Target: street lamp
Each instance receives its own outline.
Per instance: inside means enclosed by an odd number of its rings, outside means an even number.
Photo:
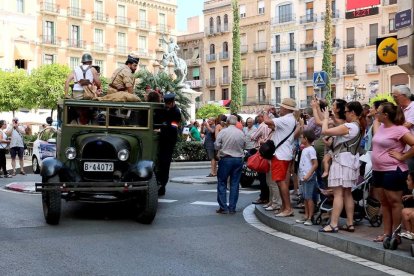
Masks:
[[[365,84],[358,83],[359,79],[357,76],[355,76],[352,83],[348,83],[345,88],[346,92],[347,90],[347,95],[343,98],[347,101],[361,101],[365,99],[365,96],[366,88]]]

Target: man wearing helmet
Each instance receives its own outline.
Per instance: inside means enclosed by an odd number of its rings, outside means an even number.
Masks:
[[[127,62],[119,68],[115,70],[111,78],[108,89],[107,94],[112,94],[118,92],[127,92],[133,95],[133,90],[135,82],[135,78],[133,74],[134,74],[137,68],[139,62],[139,58],[133,55],[128,55]]]
[[[65,98],[68,98],[69,84],[72,80],[76,80],[72,90],[72,98],[79,99],[84,99],[84,93],[85,89],[90,90],[90,86],[92,86],[92,84],[96,85],[97,90],[97,94],[100,94],[101,82],[99,78],[99,74],[93,66],[92,68],[92,57],[89,53],[82,54],[82,65],[81,65],[73,70],[68,77],[65,84]]]

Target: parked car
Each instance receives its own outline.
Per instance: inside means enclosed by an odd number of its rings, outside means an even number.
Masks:
[[[33,172],[37,174],[40,173],[40,168],[42,165],[44,159],[50,157],[56,157],[56,145],[57,131],[55,127],[50,126],[45,128],[38,133],[37,139],[33,142],[32,161],[32,166]]]

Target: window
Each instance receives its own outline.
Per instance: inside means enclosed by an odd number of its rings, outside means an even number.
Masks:
[[[27,61],[25,60],[18,59],[20,60],[15,60],[15,67],[17,67],[19,69],[27,69]]]
[[[71,34],[70,45],[73,47],[80,47],[80,27],[75,25],[72,25],[71,28]]]
[[[103,13],[104,9],[103,8],[103,1],[101,0],[95,0],[95,11],[98,13]]]
[[[221,32],[221,17],[219,16],[217,16],[216,20],[217,32]]]
[[[309,106],[315,94],[315,91],[313,86],[307,86],[306,89],[306,93],[307,105]]]
[[[215,82],[215,68],[210,68],[210,79],[212,84],[216,83]]]
[[[261,102],[265,102],[266,100],[266,83],[259,83],[258,86],[258,101]]]
[[[80,62],[79,57],[70,57],[70,68],[73,70],[80,65]]]
[[[24,0],[17,0],[17,4],[16,2],[17,6],[16,9],[18,13],[24,13]]]
[[[46,21],[44,27],[45,25],[44,36],[44,42],[49,43],[54,43],[54,32],[55,34],[54,26],[54,22],[50,21]]]
[[[306,75],[307,79],[311,79],[312,76],[313,78],[314,66],[314,58],[312,57],[310,58],[306,58]]]
[[[275,87],[275,96],[276,104],[282,103],[281,102],[281,88],[279,87]]]
[[[229,67],[227,66],[223,66],[223,82],[224,84],[228,84],[229,82]]]
[[[55,60],[54,59],[54,55],[46,54],[44,56],[43,64],[53,64]]]
[[[265,5],[264,0],[259,0],[258,3],[258,13],[259,15],[263,15],[265,12]]]
[[[126,45],[126,34],[121,32],[118,32],[118,47],[117,47],[119,51],[123,52],[121,53],[125,53],[127,52]]]
[[[280,53],[280,35],[275,35],[275,53]]]
[[[240,18],[245,18],[246,16],[246,6],[244,5],[240,5],[239,8],[240,14]]]
[[[123,5],[118,5],[117,14],[118,17],[125,17],[126,13],[126,7]]]
[[[295,37],[294,33],[289,33],[289,47],[290,51],[295,51]]]
[[[102,60],[94,60],[95,65],[99,66],[100,68],[100,75],[104,75],[105,73],[104,68],[105,70],[104,65],[104,61]]]
[[[224,30],[225,32],[229,31],[228,16],[226,13],[224,16]]]
[[[276,80],[280,80],[281,78],[280,63],[280,61],[276,61],[275,64],[275,78]]]
[[[164,40],[163,39],[159,39],[159,46],[163,48],[164,48],[166,44]]]
[[[243,105],[246,104],[247,100],[247,86],[248,85],[244,84],[242,86],[242,101]]]
[[[258,34],[257,39],[258,37],[258,43],[262,43],[266,42],[266,37],[265,32],[264,30],[260,30],[256,33]]]
[[[158,21],[160,25],[166,26],[166,15],[164,13],[160,13],[159,16]]]
[[[229,98],[229,90],[228,88],[224,88],[223,90],[222,88],[222,100],[228,100]]]
[[[378,36],[378,23],[374,23],[376,24],[370,24],[369,27],[369,45],[376,45],[376,40]]]
[[[215,90],[210,90],[210,98],[209,96],[210,100],[211,101],[215,101]]]
[[[227,42],[223,42],[223,52],[228,53],[228,43]]]
[[[390,13],[389,16],[389,30],[387,30],[391,33],[392,32],[396,32],[395,25],[395,13]]]
[[[138,49],[140,53],[141,52],[146,53],[147,51],[147,38],[144,36],[139,36],[138,47],[140,48]]]
[[[354,54],[348,54],[350,55],[346,55],[346,74],[355,74],[354,58]]]
[[[214,32],[214,21],[212,17],[211,17],[209,21],[209,34],[213,34]]]
[[[289,86],[289,92],[290,98],[295,99],[296,99],[295,90],[295,86]]]
[[[294,59],[290,59],[289,62],[289,77],[292,78],[296,77],[295,74],[295,61]]]
[[[313,19],[313,2],[310,2],[306,3],[306,22],[312,21]]]
[[[196,68],[193,68],[192,72],[193,80],[199,80],[200,78],[200,68],[198,67],[194,67]]]
[[[292,21],[292,5],[290,4],[285,4],[287,5],[282,5],[278,7],[279,13],[279,23],[289,22]]]
[[[346,28],[347,40],[346,47],[349,48],[354,48],[355,46],[354,29],[354,27],[350,27],[352,28]]]
[[[80,8],[79,1],[80,0],[72,0],[70,1],[71,5],[72,8],[76,8],[79,9]]]
[[[94,34],[94,39],[95,49],[98,50],[103,50],[104,44],[104,34],[102,29],[95,29]]]
[[[210,46],[210,55],[216,54],[215,53],[215,46],[216,45],[212,44]]]
[[[146,11],[147,10],[141,9],[139,11],[139,20],[144,21],[148,20],[147,19],[147,16]]]

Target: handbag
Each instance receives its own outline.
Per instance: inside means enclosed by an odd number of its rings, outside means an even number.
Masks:
[[[269,161],[263,157],[260,153],[261,152],[256,152],[255,154],[250,157],[247,161],[247,167],[250,169],[259,173],[267,173],[270,169]]]

